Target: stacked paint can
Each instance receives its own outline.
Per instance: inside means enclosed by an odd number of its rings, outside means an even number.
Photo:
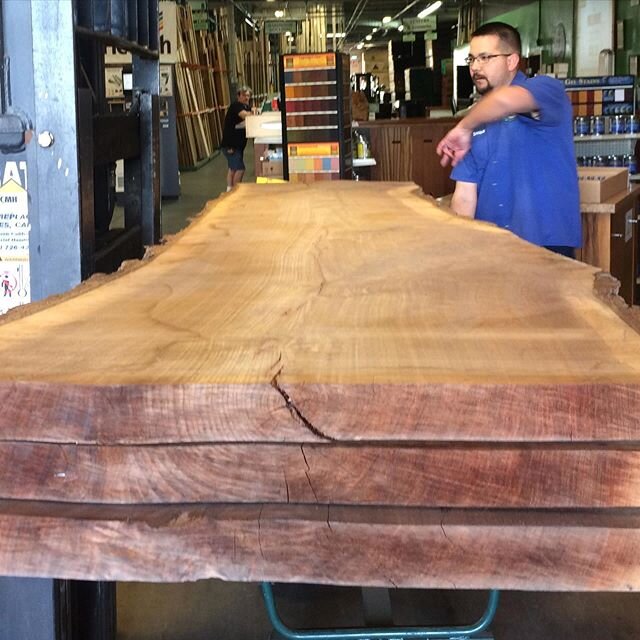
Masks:
[[[627,116],[620,115],[616,115],[611,117],[610,122],[610,134],[625,134],[627,131]]]
[[[605,135],[605,118],[602,116],[592,116],[590,120],[590,135]]]
[[[583,116],[579,116],[574,119],[574,134],[578,136],[585,136],[590,134],[590,126],[589,119]]]

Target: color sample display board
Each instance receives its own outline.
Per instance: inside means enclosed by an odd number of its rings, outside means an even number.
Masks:
[[[574,117],[585,116],[628,115],[634,113],[634,100],[635,78],[631,76],[604,76],[602,77],[591,77],[569,78],[564,80],[566,90],[572,103]]]
[[[348,56],[332,53],[284,55],[281,59],[282,94],[281,98],[284,157],[284,177],[291,182],[311,182],[326,180],[350,179],[352,159],[350,114],[349,65]]]

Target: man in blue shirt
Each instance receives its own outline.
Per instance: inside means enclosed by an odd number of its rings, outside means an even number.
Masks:
[[[482,25],[472,36],[467,60],[475,87],[482,98],[457,125],[439,143],[437,149],[444,167],[450,162],[453,167],[451,176],[457,183],[451,203],[452,209],[460,215],[493,222],[532,243],[571,257],[582,242],[582,237],[576,162],[573,148],[572,109],[562,82],[546,76],[539,76],[529,79],[519,70],[521,43],[518,31],[506,23],[495,22]]]

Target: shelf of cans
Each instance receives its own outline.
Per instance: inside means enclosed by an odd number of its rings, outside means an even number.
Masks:
[[[579,116],[574,118],[574,135],[578,137],[590,136],[615,135],[640,134],[640,115],[637,114],[633,115],[593,116]]]
[[[628,168],[630,174],[638,174],[637,162],[635,156],[631,154],[612,154],[610,155],[577,156],[577,162],[578,166],[593,167],[611,167]]]
[[[637,158],[635,154],[635,146],[640,137],[640,115],[636,114],[629,115],[618,114],[606,116],[579,116],[574,118],[574,139],[577,145],[577,166],[614,167],[626,167],[631,175],[638,174]]]

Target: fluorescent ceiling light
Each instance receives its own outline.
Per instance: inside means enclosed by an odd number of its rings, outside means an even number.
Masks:
[[[397,28],[398,31],[401,32],[404,30],[404,27],[401,23]]]
[[[360,50],[364,47],[364,43],[363,42],[359,42],[356,46],[356,48]]]
[[[274,14],[276,18],[280,18],[284,17],[284,11],[282,10],[276,10],[274,13]]]
[[[390,21],[391,23],[392,17],[390,16],[384,16],[382,19],[382,24],[388,24]]]
[[[336,32],[338,33],[327,33],[326,36],[328,38],[334,38],[332,37],[338,38],[342,38],[346,37],[346,33],[342,33]]]
[[[372,36],[371,34],[367,34],[365,37],[365,38],[367,41],[371,41],[372,40]]]
[[[420,12],[418,13],[417,18],[423,18],[433,13],[439,9],[442,5],[442,0],[437,0],[432,3]]]
[[[373,34],[374,34],[380,29],[376,28],[373,28],[372,33]]]

